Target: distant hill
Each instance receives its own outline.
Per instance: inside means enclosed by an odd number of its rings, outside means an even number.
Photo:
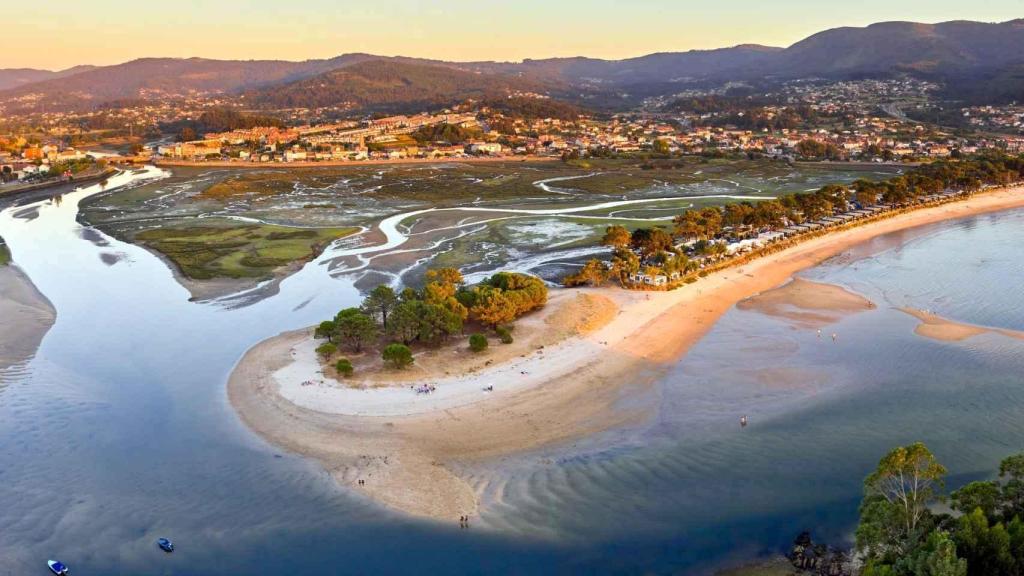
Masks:
[[[183,59],[169,58],[143,58],[117,65],[92,68],[65,76],[52,77],[0,92],[0,102],[7,102],[7,108],[16,111],[29,111],[92,108],[109,101],[182,96],[197,94],[233,93],[260,86],[291,81],[373,58],[363,54],[349,54],[326,60],[311,60],[300,62],[269,60],[231,61],[196,58]],[[30,95],[38,95],[38,98],[24,99]]]
[[[670,81],[711,76],[727,76],[738,72],[742,73],[771,61],[783,49],[756,45],[742,45],[729,48],[659,53],[621,60],[604,60],[585,58],[571,58],[523,61],[521,67],[524,71],[574,82],[589,81],[600,83],[623,85]]]
[[[60,71],[52,71],[26,68],[14,69],[0,69],[0,90],[5,90],[36,82],[67,76],[90,70],[96,67],[83,65]]]
[[[799,42],[781,52],[772,72],[785,75],[819,75],[826,76],[875,74],[898,71],[951,76],[977,73],[1001,68],[1024,61],[1024,19],[997,24],[963,21],[956,21],[937,24],[923,24],[908,22],[885,22],[861,28],[840,28],[824,31]]]
[[[308,78],[289,83],[246,92],[243,96],[248,104],[266,108],[310,108],[348,105],[358,109],[391,110],[422,110],[454,104],[469,98],[481,99],[503,96],[515,91],[543,91],[560,86],[554,82],[492,72],[465,70],[449,65],[426,64],[392,59],[378,59],[358,63]]]
[[[414,58],[348,54],[329,59],[294,62],[275,60],[234,61],[202,59],[145,58],[117,65],[56,72],[33,70],[0,70],[0,105],[7,112],[93,108],[106,102],[196,94],[245,94],[247,99],[266,106],[323,106],[349,101],[368,109],[425,106],[469,96],[488,96],[513,90],[548,91],[585,104],[626,105],[644,96],[673,93],[695,82],[745,81],[755,83],[796,78],[819,77],[834,79],[909,74],[934,79],[947,84],[951,96],[978,100],[1024,100],[1024,19],[998,23],[955,21],[936,24],[885,22],[863,27],[844,27],[819,32],[785,49],[750,44],[721,49],[658,53],[619,61],[583,57],[528,60],[521,62],[447,62]]]

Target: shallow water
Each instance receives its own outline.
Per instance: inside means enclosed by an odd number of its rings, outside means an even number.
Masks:
[[[827,328],[839,335],[838,343],[755,312],[734,310],[657,386],[623,400],[652,406],[652,421],[552,450],[465,470],[490,503],[477,529],[467,531],[400,518],[338,488],[320,467],[262,443],[241,424],[227,403],[224,382],[235,361],[255,342],[281,331],[311,324],[359,298],[350,280],[330,277],[323,258],[282,282],[278,294],[243,308],[191,303],[166,266],[148,252],[75,224],[76,204],[88,191],[65,195],[61,203],[42,202],[33,220],[0,213],[0,233],[9,243],[15,258],[59,312],[35,359],[0,376],[0,573],[37,574],[45,559],[58,556],[78,574],[495,573],[702,572],[731,561],[780,550],[803,528],[837,544],[850,536],[863,479],[884,452],[896,444],[924,439],[951,471],[951,485],[992,473],[999,459],[1023,447],[1024,343],[989,334],[959,344],[929,341],[913,334],[915,320],[891,307],[905,305],[927,308],[954,320],[1024,329],[1024,266],[1014,253],[1024,240],[1024,212],[980,217],[915,231],[903,246],[883,239],[805,273],[815,280],[841,283],[875,300],[879,307]],[[173,538],[179,550],[166,556],[153,545],[159,535]],[[752,424],[741,431],[737,419],[744,413]]]

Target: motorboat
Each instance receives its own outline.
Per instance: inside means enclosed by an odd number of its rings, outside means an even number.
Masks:
[[[157,545],[164,551],[169,553],[174,551],[174,545],[169,539],[165,538],[159,538],[157,541]]]

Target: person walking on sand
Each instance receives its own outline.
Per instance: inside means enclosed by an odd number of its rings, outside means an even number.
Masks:
[[[817,337],[820,338],[821,338],[822,333],[821,329],[818,329],[817,332]]]
[[[833,342],[836,342],[837,340],[837,335],[836,333],[832,333],[832,338]]]

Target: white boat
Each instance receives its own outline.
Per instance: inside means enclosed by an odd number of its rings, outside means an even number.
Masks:
[[[52,573],[59,576],[63,576],[69,574],[68,568],[59,561],[52,560],[48,560],[47,564]]]

